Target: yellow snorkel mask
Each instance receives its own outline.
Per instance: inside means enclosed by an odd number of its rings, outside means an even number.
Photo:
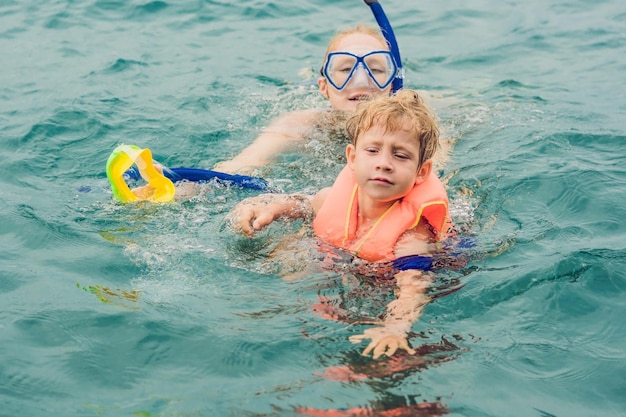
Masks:
[[[107,160],[106,173],[112,188],[113,194],[115,198],[124,203],[146,200],[152,202],[156,202],[160,203],[173,201],[175,194],[175,188],[173,182],[155,168],[150,149],[147,148],[143,149],[133,145],[126,145],[122,144],[115,148]],[[147,182],[146,186],[134,191],[129,188],[124,179],[124,174],[132,165],[136,165],[142,178]]]

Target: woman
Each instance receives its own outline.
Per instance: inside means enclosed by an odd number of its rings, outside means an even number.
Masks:
[[[256,169],[269,163],[275,155],[301,144],[305,141],[307,132],[319,125],[323,119],[328,123],[339,123],[342,131],[345,118],[342,113],[350,114],[354,112],[359,102],[381,95],[390,95],[392,88],[391,83],[397,74],[398,68],[391,55],[386,41],[377,29],[363,25],[359,25],[338,33],[330,42],[325,54],[320,76],[317,81],[320,92],[329,102],[332,107],[330,111],[335,117],[328,117],[329,110],[318,109],[290,112],[275,119],[252,143],[233,159],[216,164],[214,169],[222,172],[242,174],[250,174]]]

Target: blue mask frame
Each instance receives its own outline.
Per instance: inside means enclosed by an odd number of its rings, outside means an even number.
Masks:
[[[329,53],[323,68],[322,70],[322,74],[337,91],[341,91],[349,83],[360,64],[361,64],[366,71],[369,77],[379,89],[383,90],[391,84],[398,76],[398,67],[391,52],[379,50],[370,52],[361,56],[346,52],[339,51]],[[349,56],[355,58],[356,60],[349,74],[341,85],[338,85],[333,81],[333,77],[329,76],[329,68],[332,56]],[[387,61],[392,65],[392,73],[388,80],[384,84],[380,84],[365,61],[366,58],[375,54],[383,54],[387,56]]]

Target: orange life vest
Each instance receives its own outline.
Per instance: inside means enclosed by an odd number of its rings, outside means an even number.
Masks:
[[[393,204],[375,223],[365,235],[357,239],[356,233],[358,210],[358,188],[352,170],[346,166],[340,173],[332,187],[324,203],[318,212],[313,223],[315,235],[320,239],[336,247],[348,250],[356,256],[371,262],[394,259],[394,248],[400,236],[405,232],[414,228],[423,217],[432,229],[436,241],[445,237],[450,224],[450,218],[448,208],[448,199],[444,186],[433,172],[426,180],[412,189],[407,195]]]

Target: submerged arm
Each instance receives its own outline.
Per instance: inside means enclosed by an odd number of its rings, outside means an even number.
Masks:
[[[362,353],[366,356],[373,352],[373,358],[376,359],[383,355],[391,356],[399,349],[404,349],[410,354],[416,353],[408,344],[407,335],[413,325],[421,316],[424,306],[430,301],[430,297],[424,294],[431,282],[430,274],[419,270],[407,270],[396,273],[395,277],[397,285],[396,294],[397,298],[388,304],[385,318],[381,326],[367,329],[363,334],[349,337],[351,342],[358,343],[366,339],[371,339],[370,343]]]

